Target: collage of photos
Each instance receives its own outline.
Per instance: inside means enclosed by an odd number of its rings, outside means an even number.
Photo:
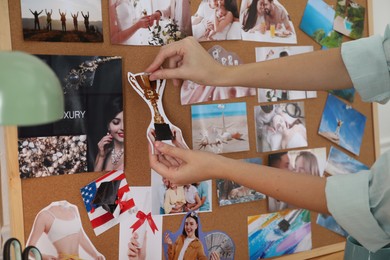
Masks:
[[[265,161],[272,167],[324,178],[336,175],[352,174],[369,168],[354,158],[360,154],[367,117],[350,105],[355,99],[355,89],[329,91],[316,135],[327,140],[332,145],[328,152],[326,147],[312,148],[314,144],[308,142],[307,118],[310,108],[304,104],[317,97],[317,91],[300,91],[232,86],[205,86],[184,79],[177,102],[183,106],[190,105],[190,112],[187,116],[192,143],[186,142],[181,127],[184,122],[171,122],[164,109],[164,93],[167,80],[149,81],[149,73],[127,71],[122,73],[123,64],[121,56],[82,56],[37,54],[55,73],[60,81],[65,96],[65,111],[62,119],[51,124],[18,128],[18,163],[22,179],[94,172],[103,173],[77,190],[83,204],[80,208],[65,199],[55,200],[43,208],[37,213],[26,244],[38,247],[45,258],[107,259],[83,229],[88,227],[95,236],[103,236],[119,226],[118,259],[199,259],[232,260],[240,256],[232,235],[226,232],[202,227],[202,218],[211,216],[216,207],[221,210],[252,202],[263,201],[268,209],[246,217],[248,259],[271,258],[312,249],[311,213],[230,180],[221,179],[182,184],[175,183],[149,168],[145,174],[150,175],[150,186],[136,186],[126,181],[125,164],[125,122],[123,89],[143,100],[141,111],[149,109],[151,119],[147,128],[142,130],[153,154],[166,161],[175,160],[155,150],[154,143],[160,141],[181,148],[231,156],[245,162],[260,165]],[[191,36],[204,45],[212,58],[223,66],[239,66],[244,64],[243,52],[254,50],[254,60],[261,62],[311,52],[318,43],[324,49],[340,46],[344,36],[354,39],[362,38],[366,9],[353,1],[335,0],[335,5],[330,5],[322,0],[307,0],[299,25],[290,15],[297,13],[281,0],[107,0],[74,1],[20,0],[23,41],[94,43],[108,42],[116,48],[140,47],[157,48]],[[331,216],[319,214],[315,223],[342,236],[349,235]],[[238,44],[242,41],[269,43],[269,45],[236,52],[237,48],[228,49],[222,40]],[[298,46],[298,29],[312,38],[312,44]],[[163,224],[166,217],[179,220],[174,231],[165,228]],[[256,148],[257,155],[250,158],[237,153],[249,153]],[[249,106],[245,99],[257,100],[256,105]],[[248,130],[248,124],[254,123],[254,133]],[[107,21],[103,21],[103,14],[107,5]],[[83,225],[84,214],[89,226]],[[129,86],[123,87],[121,82],[127,82]]]

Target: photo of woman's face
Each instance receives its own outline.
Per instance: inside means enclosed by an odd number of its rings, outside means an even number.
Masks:
[[[307,162],[305,162],[304,158],[301,156],[297,158],[295,164],[295,171],[299,173],[305,173],[310,174],[312,173],[308,172],[307,165],[306,167]]]
[[[109,124],[109,129],[111,136],[112,134],[113,139],[117,140],[119,142],[124,142],[124,137],[123,118],[123,111],[119,113],[111,120],[111,121]]]
[[[195,236],[195,232],[198,227],[198,226],[196,222],[192,217],[188,217],[185,221],[185,230],[188,237],[190,237]]]

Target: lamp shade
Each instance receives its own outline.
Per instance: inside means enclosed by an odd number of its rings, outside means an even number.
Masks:
[[[48,65],[38,58],[32,55],[26,53],[15,51],[4,52],[0,52],[0,125],[9,125],[26,126],[42,124],[52,122],[61,119],[64,113],[64,97],[61,85],[58,78]]]

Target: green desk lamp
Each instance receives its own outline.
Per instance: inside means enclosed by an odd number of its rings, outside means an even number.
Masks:
[[[62,88],[58,78],[48,65],[38,58],[32,55],[26,53],[15,51],[0,51],[0,125],[28,126],[49,123],[63,118],[64,108],[64,98]]]

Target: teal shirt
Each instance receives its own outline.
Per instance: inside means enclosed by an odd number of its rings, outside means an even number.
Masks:
[[[197,187],[199,197],[202,199],[202,197],[206,197],[206,199],[204,203],[199,209],[201,211],[209,211],[210,209],[208,186],[208,183],[205,181],[201,182],[200,183]]]
[[[368,171],[363,171],[356,174],[331,176],[327,178],[326,191],[327,206],[332,215],[338,223],[341,226],[353,237],[369,250],[374,252],[390,243],[390,150],[380,157]],[[357,90],[364,101],[373,102],[386,103],[390,97],[390,27],[388,24],[384,36],[375,36],[344,43],[341,49],[342,58],[346,66],[355,88]]]

